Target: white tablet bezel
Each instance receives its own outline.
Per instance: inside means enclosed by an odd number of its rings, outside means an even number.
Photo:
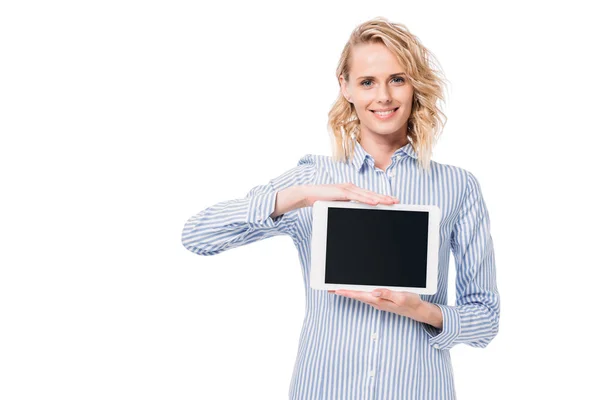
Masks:
[[[433,205],[417,205],[401,204],[385,205],[379,204],[375,206],[355,201],[316,201],[313,205],[313,216],[311,246],[311,260],[310,287],[316,290],[328,290],[343,289],[365,291],[370,291],[380,288],[384,288],[395,291],[405,291],[420,294],[431,295],[437,293],[439,239],[441,212],[440,207]],[[427,265],[426,288],[391,286],[380,286],[345,284],[333,284],[325,283],[325,273],[327,222],[328,208],[381,209],[419,211],[427,211],[429,215]]]

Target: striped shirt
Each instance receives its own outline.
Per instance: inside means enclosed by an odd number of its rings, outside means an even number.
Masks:
[[[220,202],[191,217],[185,224],[182,234],[182,242],[186,249],[200,255],[215,255],[226,250],[278,235],[290,235],[297,249],[303,273],[306,307],[297,356],[289,388],[289,398],[300,400],[340,399],[351,400],[399,400],[456,399],[450,349],[459,343],[482,348],[488,345],[499,331],[500,301],[496,283],[495,260],[488,213],[478,181],[471,172],[461,168],[432,161],[429,175],[418,164],[417,155],[410,142],[393,153],[391,164],[384,171],[375,166],[373,157],[356,141],[354,156],[347,163],[335,161],[329,156],[308,154],[301,158],[296,166],[265,184],[252,188],[245,198]],[[391,312],[376,309],[363,302],[310,287],[310,249],[312,229],[312,207],[298,208],[272,219],[277,192],[294,185],[321,184],[341,184],[349,181],[362,188],[399,198],[401,204],[437,205],[441,209],[440,238],[437,292],[433,295],[420,295],[423,300],[436,304],[443,313],[443,330]],[[448,274],[450,251],[454,254],[456,269],[456,306],[447,305]]]

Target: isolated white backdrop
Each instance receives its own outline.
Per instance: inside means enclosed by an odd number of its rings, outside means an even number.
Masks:
[[[459,399],[590,398],[598,394],[593,367],[583,362],[598,359],[596,289],[600,267],[597,255],[598,188],[596,156],[599,130],[596,120],[599,67],[594,14],[580,2],[441,3],[405,1],[296,3],[266,2],[120,1],[3,2],[0,8],[0,164],[2,173],[0,311],[0,399],[190,399],[287,398],[304,312],[304,296],[299,259],[290,237],[279,236],[209,257],[196,256],[181,245],[181,230],[188,217],[220,201],[243,197],[252,188],[294,167],[304,154],[332,154],[326,126],[328,111],[338,92],[335,69],[343,46],[354,26],[377,15],[406,24],[437,57],[451,86],[445,111],[449,119],[432,159],[468,169],[479,179],[490,215],[501,301],[500,333],[485,350],[459,345],[451,350]],[[452,284],[449,302],[454,305],[455,290]]]

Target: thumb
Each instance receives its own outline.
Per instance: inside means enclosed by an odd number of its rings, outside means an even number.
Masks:
[[[393,295],[391,291],[387,289],[377,289],[372,292],[372,294],[373,296],[378,297],[389,300],[391,300]]]

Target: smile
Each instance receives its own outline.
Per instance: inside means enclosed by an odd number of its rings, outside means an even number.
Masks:
[[[399,108],[399,107],[392,110],[383,112],[378,112],[371,110],[370,110],[377,118],[381,120],[385,120],[390,118],[395,115],[395,114]]]

